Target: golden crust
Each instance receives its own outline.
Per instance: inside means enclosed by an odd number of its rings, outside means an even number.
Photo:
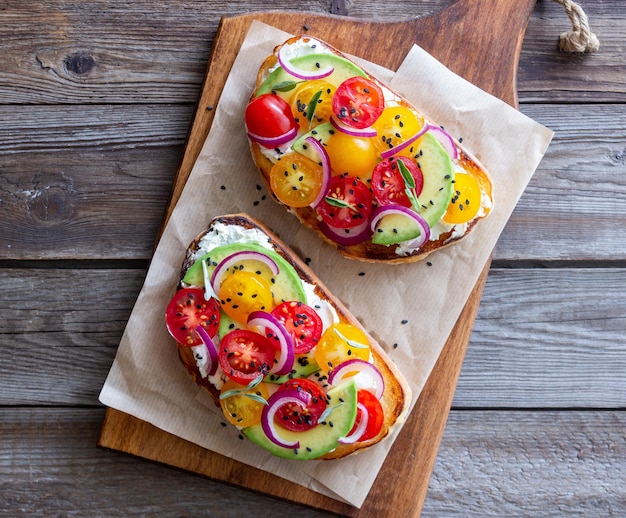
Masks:
[[[249,141],[252,158],[260,173],[266,187],[276,202],[285,207],[290,213],[294,214],[303,225],[315,231],[322,240],[333,246],[345,257],[368,262],[383,262],[394,264],[415,262],[423,259],[431,253],[459,241],[473,230],[477,222],[488,215],[493,205],[493,184],[490,176],[482,164],[457,142],[455,142],[459,155],[457,162],[462,168],[476,177],[481,187],[491,202],[489,206],[484,208],[484,215],[475,218],[468,223],[462,235],[455,234],[452,238],[452,231],[441,234],[437,240],[427,242],[420,248],[409,255],[401,256],[396,253],[396,246],[375,245],[369,240],[355,245],[347,246],[341,245],[326,237],[319,227],[320,222],[314,210],[310,207],[298,208],[291,208],[286,206],[273,195],[269,180],[273,163],[262,152],[259,144]],[[255,97],[257,91],[269,74],[269,70],[276,64],[278,51],[282,45],[290,44],[302,38],[293,37],[274,49],[274,53],[267,58],[261,66],[257,75],[256,86],[251,98]],[[411,109],[419,114],[420,112],[403,98],[398,95],[400,104]],[[326,47],[332,52],[345,58],[347,57],[326,43]],[[389,90],[389,86],[384,85],[373,76],[368,75],[370,79]]]
[[[368,334],[374,363],[384,377],[385,391],[381,402],[383,406],[385,419],[381,432],[374,438],[362,443],[341,445],[321,458],[326,459],[340,458],[377,443],[387,436],[394,425],[403,422],[407,414],[411,399],[411,390],[403,376],[377,341]],[[317,295],[328,302],[335,308],[341,319],[365,331],[363,327],[347,309],[329,290],[305,263],[290,250],[275,234],[264,225],[245,214],[235,214],[215,218],[210,224],[207,230],[195,239],[188,248],[181,270],[181,279],[193,262],[194,254],[198,248],[200,240],[205,233],[209,231],[215,222],[259,229],[267,235],[275,250],[289,262],[304,281],[314,285]],[[196,364],[191,348],[178,344],[179,358],[195,382],[210,393],[219,407],[219,390],[206,378],[202,377]]]

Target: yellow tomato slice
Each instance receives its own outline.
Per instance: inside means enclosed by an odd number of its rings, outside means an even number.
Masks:
[[[373,126],[377,131],[376,142],[378,149],[382,152],[397,146],[418,133],[424,124],[424,120],[408,108],[403,106],[392,106],[386,108]],[[405,156],[411,156],[411,150],[410,146],[398,153]]]
[[[256,273],[245,271],[238,271],[226,278],[219,289],[219,295],[221,306],[225,313],[233,319],[242,323],[246,323],[248,316],[251,312],[259,310],[270,311],[273,307],[273,299],[271,289],[269,285],[265,279]]]
[[[270,184],[272,191],[281,202],[290,207],[305,207],[311,204],[316,198],[322,186],[323,171],[321,165],[297,153],[290,153],[282,157],[272,168],[270,172]]]
[[[221,395],[228,396],[220,400],[220,405],[225,417],[230,423],[243,428],[251,426],[260,422],[264,403],[257,398],[263,398],[266,402],[269,397],[268,391],[264,383],[260,383],[255,387],[251,389],[247,389],[247,387],[229,379],[226,381],[221,390]]]
[[[296,88],[290,100],[290,103],[293,115],[300,128],[308,131],[314,128],[318,125],[329,121],[332,113],[332,99],[336,89],[334,85],[324,80],[314,80],[305,82]],[[315,99],[315,109],[310,108],[311,101]],[[311,113],[311,120],[307,119]]]
[[[465,223],[474,218],[480,209],[481,201],[481,192],[479,184],[475,177],[470,174],[457,172],[455,175],[454,190],[452,199],[443,217],[443,221],[449,224],[460,224]]]
[[[346,361],[353,359],[358,359],[369,360],[370,352],[370,347],[368,339],[364,332],[355,326],[345,323],[339,323],[333,325],[326,330],[322,336],[314,351],[315,360],[323,371],[328,372],[333,368]]]

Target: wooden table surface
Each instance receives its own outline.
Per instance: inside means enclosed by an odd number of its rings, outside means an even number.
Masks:
[[[288,9],[390,20],[433,12],[451,4],[453,0],[372,0],[323,2],[287,0],[241,2],[129,0],[0,0],[0,309],[0,516],[274,516],[278,513],[314,517],[326,514],[95,446],[105,410],[96,400],[145,274],[174,175],[179,164],[220,16],[256,10]],[[601,43],[600,53],[581,55],[559,53],[555,39],[571,25],[562,7],[549,0],[538,0],[526,33],[518,73],[519,110],[555,131],[555,138],[499,241],[424,506],[423,516],[561,516],[626,516],[626,191],[626,15],[621,0],[590,0],[582,4]]]

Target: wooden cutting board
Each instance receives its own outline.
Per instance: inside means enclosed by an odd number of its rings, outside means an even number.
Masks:
[[[513,106],[517,106],[516,74],[523,37],[535,0],[460,0],[444,10],[428,16],[396,22],[371,21],[317,14],[274,12],[263,12],[223,18],[214,42],[196,114],[191,128],[185,153],[175,179],[165,217],[165,223],[177,201],[209,131],[222,89],[252,20],[258,20],[293,34],[308,34],[326,41],[341,50],[395,70],[415,42],[456,73]],[[164,432],[134,417],[113,409],[107,409],[98,443],[102,447],[118,450],[187,470],[221,481],[320,509],[355,517],[416,516],[420,514],[489,268],[487,263],[436,364],[408,420],[392,448],[363,507],[357,509],[212,452]]]

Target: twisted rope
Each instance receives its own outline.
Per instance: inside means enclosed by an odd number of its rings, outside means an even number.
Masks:
[[[564,7],[572,24],[572,31],[562,33],[559,38],[559,47],[561,51],[568,52],[594,52],[598,50],[600,45],[598,38],[590,29],[587,16],[581,7],[571,0],[554,0]]]

